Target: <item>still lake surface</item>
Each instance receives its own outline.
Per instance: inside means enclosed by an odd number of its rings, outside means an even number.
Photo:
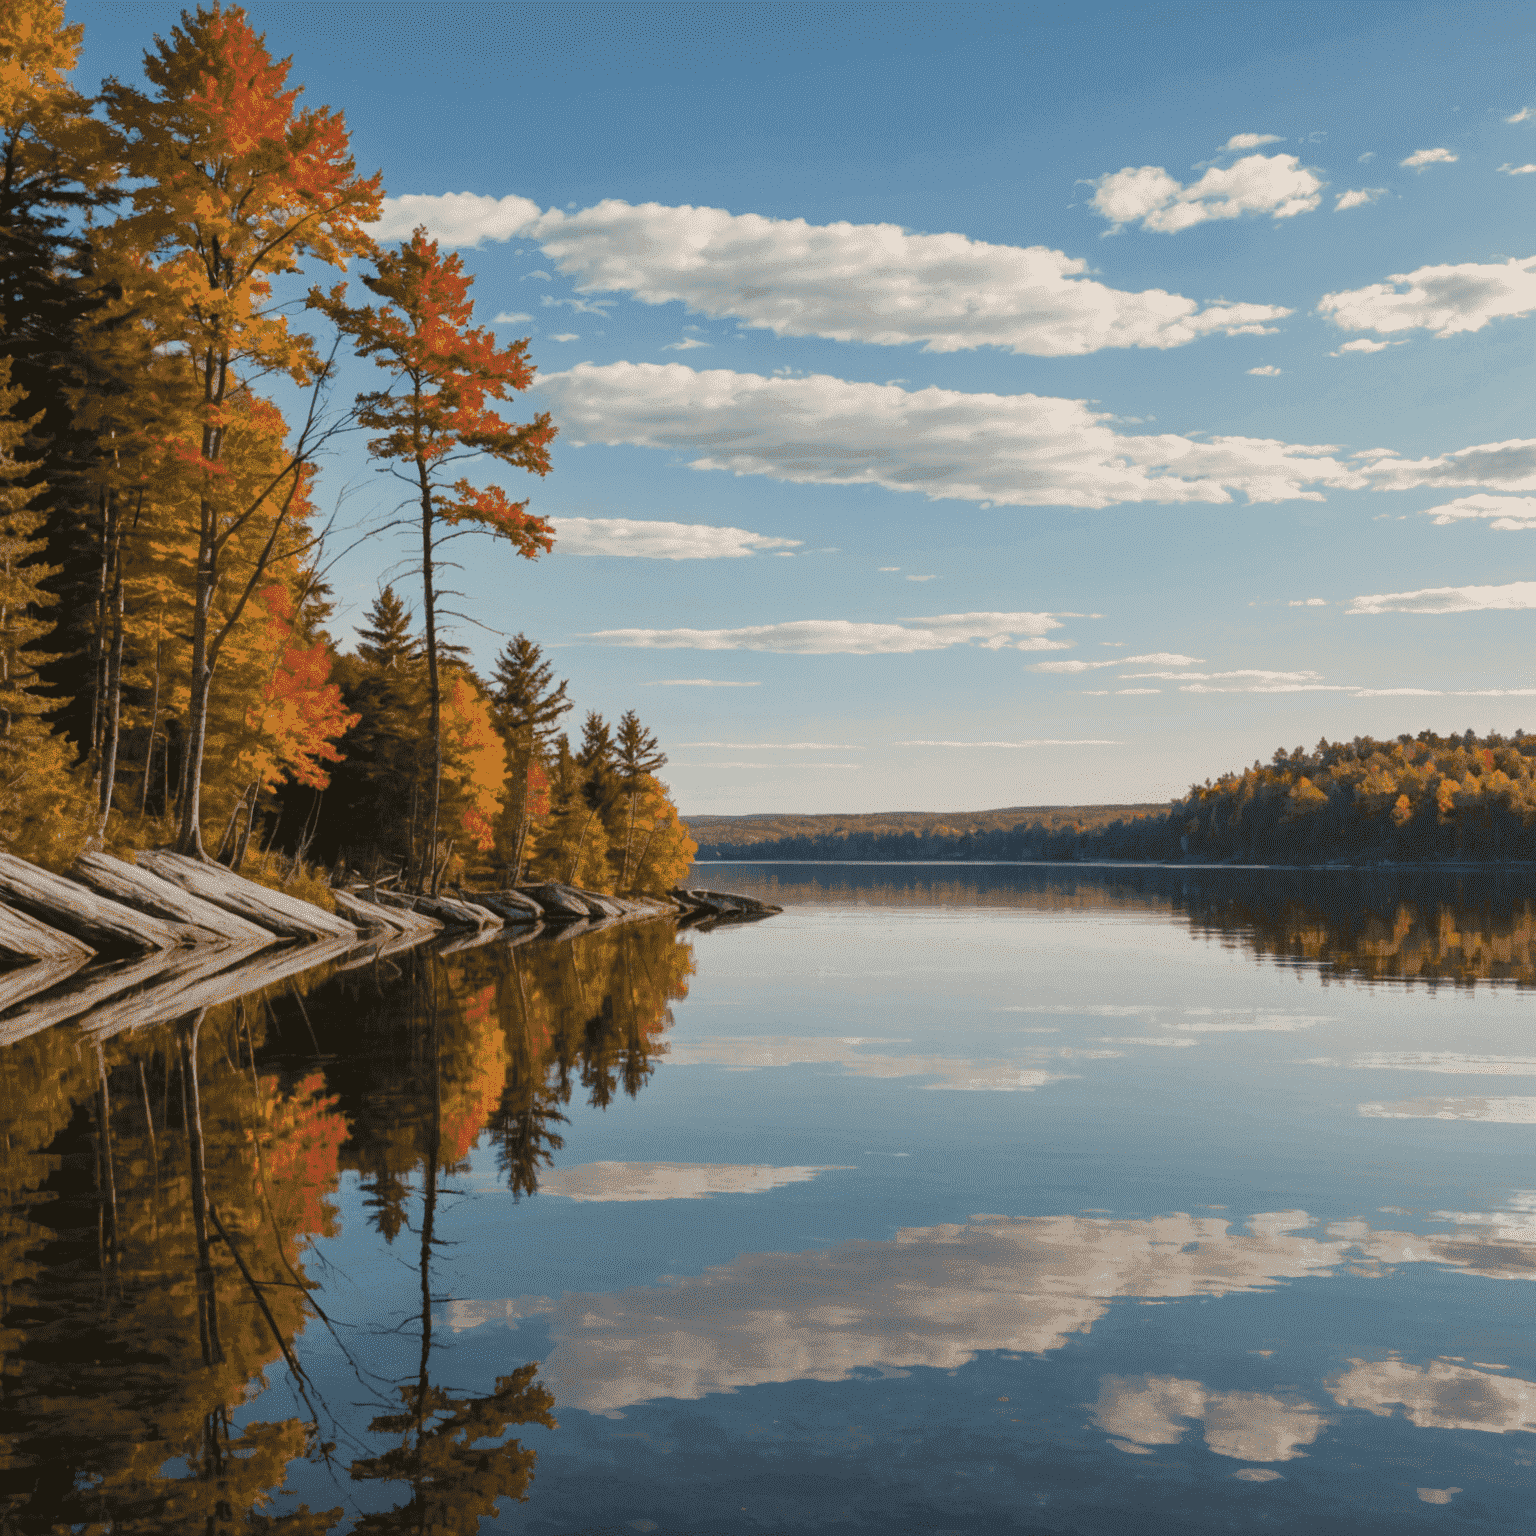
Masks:
[[[1536,917],[1528,877],[1065,866],[741,865],[699,866],[692,882],[782,903],[781,917],[687,933],[656,921],[566,939],[415,951],[191,1018],[120,1034],[59,1026],[0,1049],[0,1530],[624,1533],[993,1533],[1526,1531],[1536,1496]]]

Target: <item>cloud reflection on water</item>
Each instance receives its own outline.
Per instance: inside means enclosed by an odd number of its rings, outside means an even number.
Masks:
[[[1098,1401],[1091,1408],[1091,1421],[1110,1435],[1116,1448],[1133,1454],[1149,1454],[1148,1447],[1177,1444],[1192,1426],[1183,1420],[1201,1421],[1207,1446],[1215,1454],[1245,1461],[1270,1462],[1289,1460],[1307,1453],[1299,1448],[1315,1441],[1329,1421],[1309,1402],[1250,1391],[1209,1391],[1201,1382],[1169,1377],[1121,1377],[1110,1375],[1102,1379]]]
[[[985,1350],[1043,1354],[1090,1330],[1118,1297],[1157,1300],[1263,1291],[1288,1280],[1331,1274],[1344,1265],[1363,1279],[1384,1274],[1397,1264],[1431,1262],[1476,1275],[1536,1279],[1536,1244],[1503,1241],[1497,1225],[1426,1235],[1373,1229],[1363,1222],[1338,1223],[1317,1237],[1305,1212],[1259,1214],[1237,1231],[1225,1219],[1177,1214],[1142,1221],[1079,1217],[976,1217],[967,1223],[902,1229],[892,1241],[850,1241],[816,1252],[750,1254],[675,1283],[604,1294],[568,1293],[557,1301],[524,1299],[516,1313],[506,1314],[503,1303],[457,1303],[456,1327],[547,1310],[554,1344],[543,1373],[562,1404],[601,1414],[654,1398],[690,1399],[770,1382],[846,1380],[859,1369],[959,1368]],[[1219,1411],[1205,1430],[1236,1446]]]

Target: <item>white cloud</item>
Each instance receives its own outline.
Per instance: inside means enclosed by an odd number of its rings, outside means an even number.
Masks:
[[[904,579],[910,582],[922,583],[937,579],[936,575],[928,574],[919,575],[915,574],[907,574]]]
[[[605,201],[573,215],[549,212],[534,233],[545,253],[582,292],[623,291],[650,305],[678,302],[709,318],[733,318],[780,336],[812,336],[882,345],[920,345],[932,353],[993,346],[1032,356],[1079,356],[1108,347],[1175,348],[1205,335],[1255,333],[1291,311],[1271,305],[1219,302],[1202,308],[1196,301],[1157,289],[1132,294],[1109,287],[1089,275],[1087,262],[1044,247],[1019,248],[976,241],[958,233],[914,234],[892,224],[823,226],[714,209]]]
[[[897,747],[981,748],[1027,748],[1047,746],[1121,746],[1126,744],[1122,741],[1095,739],[1031,739],[1015,741],[960,741],[938,740],[906,740],[893,743]]]
[[[1247,370],[1248,374],[1254,376],[1269,377],[1280,376],[1283,371],[1279,367],[1271,365],[1255,366]]]
[[[669,350],[684,351],[711,347],[711,343],[695,337],[686,337],[681,340],[665,345],[661,350]]]
[[[865,750],[860,746],[849,744],[832,744],[813,742],[774,743],[768,742],[750,743],[711,741],[680,742],[679,747],[736,750],[786,750],[791,751],[814,750]]]
[[[1073,661],[1039,663],[1032,665],[1031,670],[1043,673],[1075,674],[1110,667],[1132,664],[1175,666],[1199,665],[1202,659],[1175,653],[1148,653],[1141,655],[1114,658],[1095,662]]]
[[[1391,346],[1403,344],[1362,338],[1343,343],[1336,351],[1328,354],[1333,357],[1354,353],[1370,354],[1386,350]]]
[[[826,1171],[845,1171],[844,1165],[774,1167],[770,1166],[600,1161],[546,1172],[539,1178],[539,1192],[580,1202],[626,1202],[708,1198],[715,1195],[765,1192],[790,1184],[808,1182]]]
[[[1531,106],[1527,106],[1504,118],[1506,124],[1518,124],[1536,116],[1536,109]]]
[[[1203,682],[1241,680],[1263,683],[1314,683],[1320,681],[1321,675],[1314,671],[1278,671],[1258,669],[1239,669],[1228,671],[1209,673],[1162,671],[1122,675],[1128,678],[1150,678],[1169,681]]]
[[[1152,688],[1131,688],[1116,690],[1117,695],[1125,696],[1130,695],[1156,695],[1161,693],[1162,689]]]
[[[1311,1059],[1300,1064],[1338,1066],[1358,1070],[1398,1070],[1458,1074],[1536,1077],[1536,1057],[1506,1057],[1435,1051],[1391,1052],[1365,1053],[1343,1062],[1327,1058]]]
[[[1529,163],[1518,166],[1509,161],[1496,168],[1499,173],[1511,176],[1515,176],[1536,173],[1536,163]]]
[[[1061,627],[1058,615],[1027,613],[974,613],[943,615],[885,623],[842,620],[806,620],[722,630],[680,629],[667,630],[623,629],[595,632],[584,638],[615,645],[645,648],[689,648],[705,650],[751,650],[798,654],[900,654],[939,649],[991,638],[1035,635]]]
[[[1399,166],[1421,170],[1432,164],[1447,163],[1455,163],[1459,157],[1445,147],[1417,150],[1401,161]]]
[[[1301,600],[1291,600],[1287,605],[1293,607],[1312,607],[1327,606],[1327,600],[1317,597]]]
[[[1307,1454],[1299,1448],[1314,1442],[1329,1422],[1312,1404],[1253,1392],[1211,1392],[1198,1382],[1169,1377],[1107,1377],[1103,1378],[1098,1399],[1089,1412],[1094,1424],[1116,1439],[1117,1448],[1133,1453],[1144,1453],[1147,1446],[1177,1444],[1191,1426],[1185,1420],[1202,1421],[1207,1447],[1215,1454],[1246,1461],[1283,1461]]]
[[[1346,463],[1330,445],[1293,445],[1272,439],[1117,433],[1108,414],[1091,410],[1086,402],[1030,395],[971,394],[935,388],[912,391],[820,375],[794,378],[691,368],[685,364],[584,363],[539,380],[568,439],[669,449],[688,456],[694,468],[767,476],[792,483],[877,484],[889,490],[1007,505],[1101,507],[1130,502],[1230,503],[1237,492],[1253,503],[1324,499],[1324,487],[1402,489],[1428,485],[1536,490],[1536,439],[1476,445],[1428,459],[1404,460],[1382,447],[1353,454]]]
[[[1372,151],[1366,151],[1357,157],[1357,163],[1366,164],[1375,157],[1376,152]]]
[[[783,547],[799,547],[803,541],[762,535],[737,528],[643,520],[552,517],[558,553],[588,556],[625,556],[675,560],[737,558]]]
[[[1363,1409],[1379,1417],[1388,1417],[1400,1406],[1409,1422],[1418,1427],[1503,1433],[1536,1430],[1536,1382],[1481,1371],[1443,1359],[1418,1367],[1396,1358],[1375,1362],[1351,1360],[1351,1368],[1324,1385],[1341,1407]]]
[[[687,679],[663,679],[650,681],[642,686],[719,687],[740,688],[761,686],[760,681],[747,681],[719,680],[699,678]]]
[[[1144,230],[1171,233],[1211,220],[1235,218],[1245,214],[1269,214],[1278,220],[1317,208],[1325,182],[1314,172],[1301,166],[1296,155],[1253,155],[1238,160],[1229,168],[1212,167],[1196,182],[1184,187],[1162,167],[1129,167],[1096,179],[1092,204],[1115,228],[1138,222]]]
[[[1260,148],[1266,145],[1284,141],[1283,137],[1271,134],[1239,133],[1230,137],[1224,147],[1224,151],[1236,151]]]
[[[552,334],[548,339],[557,343],[567,343],[576,341],[581,339],[578,333],[560,333]]]
[[[1391,333],[1413,329],[1429,329],[1439,338],[1481,329],[1494,319],[1524,315],[1536,309],[1536,258],[1512,258],[1502,263],[1427,266],[1360,289],[1326,294],[1317,309],[1342,329]]]
[[[1454,1496],[1464,1491],[1459,1487],[1451,1487],[1440,1489],[1421,1487],[1417,1489],[1417,1495],[1421,1501],[1432,1504],[1441,1505],[1446,1505],[1450,1504]]]
[[[538,219],[542,211],[535,202],[513,195],[498,198],[464,192],[435,195],[410,194],[384,198],[380,220],[367,228],[375,240],[382,242],[408,239],[417,226],[424,225],[432,237],[449,247],[476,247],[487,241],[506,241]]]
[[[494,324],[514,324],[531,321],[534,317],[530,314],[519,312],[511,313],[503,312],[495,315]]]
[[[1363,188],[1348,190],[1339,194],[1336,200],[1335,211],[1346,211],[1356,207],[1369,205],[1387,194],[1387,188]]]
[[[1444,614],[1496,610],[1525,610],[1536,608],[1536,580],[1501,585],[1472,585],[1423,589],[1411,592],[1365,595],[1353,598],[1348,612],[1352,614],[1415,613],[1420,614]]]
[[[1517,497],[1477,494],[1458,498],[1444,505],[1428,509],[1422,515],[1432,517],[1438,526],[1469,519],[1490,520],[1493,528],[1502,531],[1536,529],[1536,497]]]

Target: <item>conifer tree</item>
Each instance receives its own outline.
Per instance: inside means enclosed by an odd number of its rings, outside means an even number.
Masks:
[[[644,728],[634,710],[627,710],[620,720],[615,747],[615,759],[621,787],[627,797],[628,815],[623,846],[619,885],[621,892],[629,889],[634,846],[636,812],[640,794],[647,778],[656,773],[667,761],[654,734]]]
[[[496,661],[491,695],[496,723],[507,749],[507,790],[500,828],[503,860],[514,885],[520,877],[531,818],[544,775],[543,766],[556,733],[556,721],[573,707],[566,695],[567,681],[553,685],[553,666],[543,660],[540,647],[520,632],[508,643]]]

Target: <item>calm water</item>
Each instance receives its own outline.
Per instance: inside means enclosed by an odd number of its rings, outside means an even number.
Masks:
[[[1471,878],[1000,866],[753,866],[701,866],[695,881],[781,901],[782,917],[681,935],[667,921],[552,942],[419,951],[154,1028],[115,1034],[62,1025],[0,1050],[0,1530],[632,1533],[991,1533],[1527,1531],[1536,1487],[1536,908],[1519,882]]]

